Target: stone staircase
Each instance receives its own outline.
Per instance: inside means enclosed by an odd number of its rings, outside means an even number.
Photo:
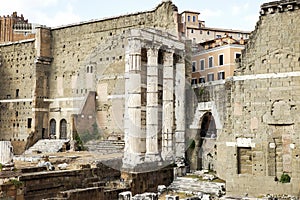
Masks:
[[[87,142],[84,146],[88,148],[88,151],[95,152],[96,152],[99,154],[104,154],[102,155],[118,153],[123,153],[124,151],[125,142],[122,140],[102,140],[100,141],[91,141]]]
[[[32,146],[27,150],[26,149],[25,154],[40,153],[51,153],[58,152],[63,148],[65,144],[69,143],[69,140],[61,139],[41,139]]]
[[[219,195],[222,190],[222,187],[225,188],[225,183],[220,183],[208,181],[201,181],[197,178],[181,177],[177,177],[171,184],[168,188],[168,190],[171,190],[177,192],[191,193],[196,194],[199,192],[207,194],[218,195]]]

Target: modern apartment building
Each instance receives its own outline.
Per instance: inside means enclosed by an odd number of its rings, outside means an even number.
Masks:
[[[225,36],[230,36],[234,39],[237,40],[244,39],[248,39],[249,37],[250,32],[249,31],[245,31],[228,29],[217,28],[207,27],[205,25],[205,21],[200,20],[199,17],[200,13],[199,12],[189,11],[185,11],[180,14],[181,16],[181,20],[179,28],[182,35],[182,36],[192,40],[194,45],[195,44],[196,44],[212,40],[217,38],[221,38]]]
[[[192,85],[197,85],[195,84],[209,82],[217,80],[222,80],[228,77],[233,75],[235,68],[235,60],[241,56],[241,52],[244,48],[245,40],[243,39],[238,40],[234,39],[230,36],[226,36],[221,38],[217,38],[206,42],[200,43],[198,46],[198,52],[194,52],[192,59]]]

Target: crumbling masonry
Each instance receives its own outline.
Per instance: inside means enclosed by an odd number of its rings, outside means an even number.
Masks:
[[[299,195],[300,173],[300,147],[299,132],[300,124],[298,111],[300,100],[299,88],[300,84],[300,48],[299,44],[300,2],[293,0],[285,0],[262,4],[261,9],[261,15],[255,30],[252,34],[249,42],[246,47],[235,76],[225,82],[227,114],[222,131],[218,138],[218,155],[217,170],[220,177],[226,180],[227,194],[246,194],[257,196],[264,194],[284,194]],[[281,176],[285,173],[291,177],[291,183],[279,183]]]
[[[185,44],[179,41],[177,7],[170,1],[164,1],[153,10],[149,11],[100,20],[86,22],[53,28],[49,28],[41,26],[37,28],[35,38],[12,43],[5,43],[0,46],[1,72],[3,78],[0,81],[1,92],[0,97],[1,114],[0,119],[0,140],[11,140],[16,153],[21,153],[41,138],[73,139],[76,134],[88,140],[112,137],[126,140],[124,162],[133,166],[140,161],[161,161],[167,159],[174,161],[175,157],[184,157],[185,126],[184,113],[186,67],[185,62]],[[95,124],[102,134],[95,137],[91,134]]]

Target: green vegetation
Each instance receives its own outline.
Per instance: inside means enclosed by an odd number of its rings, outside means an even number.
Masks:
[[[86,149],[83,144],[83,142],[78,134],[76,134],[74,140],[75,138],[75,146],[77,147],[75,147],[77,151],[82,151],[86,150]]]
[[[188,148],[193,149],[195,149],[195,140],[191,139],[188,141],[187,147],[188,145]]]
[[[18,188],[22,186],[23,184],[23,182],[18,180],[19,179],[10,179],[9,183],[13,184],[14,186]]]
[[[282,183],[289,183],[291,178],[289,175],[284,172],[281,176],[280,181]]]
[[[92,140],[97,140],[101,139],[101,134],[96,123],[95,123],[92,125],[93,129],[91,134],[87,129],[85,133],[80,134],[81,138],[81,140],[85,143]]]
[[[1,162],[0,164],[0,172],[1,172],[3,167]]]

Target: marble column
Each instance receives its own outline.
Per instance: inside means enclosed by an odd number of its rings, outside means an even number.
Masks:
[[[174,158],[174,103],[174,76],[173,57],[174,51],[172,50],[167,50],[163,55],[164,60],[163,67],[163,106],[162,111],[163,109],[162,120],[162,156],[164,160],[173,160]]]
[[[126,53],[125,79],[125,113],[124,120],[125,142],[125,150],[123,162],[126,167],[133,167],[144,162],[145,146],[145,136],[143,133],[141,126],[141,45],[140,41],[135,39],[128,40],[129,46]]]
[[[183,58],[183,56],[181,56],[177,62],[175,67],[176,69],[175,78],[175,100],[176,98],[175,105],[175,125],[176,123],[175,136],[176,139],[175,144],[176,148],[175,149],[175,154],[176,158],[184,158],[185,156],[185,125],[186,127],[185,120],[185,115],[186,117],[185,108],[185,62]]]
[[[148,162],[159,161],[161,160],[159,149],[158,138],[161,130],[158,124],[159,116],[158,93],[158,53],[159,47],[155,46],[148,48],[147,53],[147,90],[146,121],[146,159],[144,159]]]

